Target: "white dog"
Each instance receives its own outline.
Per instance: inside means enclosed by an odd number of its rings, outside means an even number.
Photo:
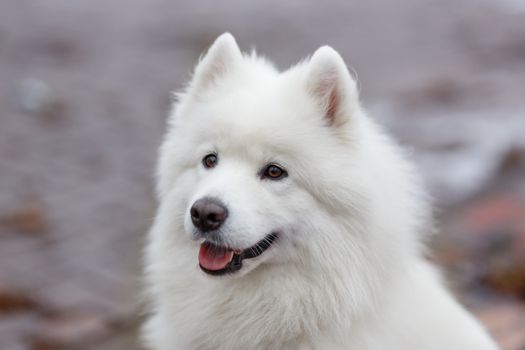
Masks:
[[[152,304],[150,317],[143,329],[144,340],[150,350],[198,349],[399,349],[436,350],[467,349],[480,350],[498,348],[485,331],[449,294],[435,269],[424,257],[424,242],[429,230],[429,209],[418,178],[399,147],[361,109],[355,82],[338,53],[329,47],[321,47],[306,61],[280,74],[271,64],[255,55],[243,55],[232,36],[227,33],[218,38],[198,65],[186,91],[178,96],[160,154],[157,191],[160,204],[146,251],[147,295]]]

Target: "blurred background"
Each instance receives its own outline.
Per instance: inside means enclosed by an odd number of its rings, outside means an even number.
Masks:
[[[313,2],[300,0],[253,2],[242,1],[138,0],[0,0],[0,350],[139,349],[135,336],[139,322],[137,298],[140,276],[140,249],[155,208],[152,173],[172,90],[181,88],[200,55],[221,32],[231,31],[245,51],[255,46],[284,69],[324,44],[333,45],[358,74],[364,103],[375,117],[401,140],[411,151],[435,199],[437,223],[442,233],[432,241],[431,258],[443,266],[456,294],[485,324],[503,349],[525,349],[525,0],[394,0]]]

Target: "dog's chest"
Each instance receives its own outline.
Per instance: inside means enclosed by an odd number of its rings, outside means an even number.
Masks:
[[[319,337],[322,329],[330,327],[328,318],[324,319],[319,309],[315,308],[316,302],[302,298],[300,293],[276,294],[253,290],[237,290],[229,293],[219,290],[201,290],[190,297],[181,298],[176,305],[180,306],[170,315],[175,318],[176,327],[191,349],[282,349],[289,348],[298,349],[297,344],[305,344],[300,348],[309,349],[310,339],[316,336]]]

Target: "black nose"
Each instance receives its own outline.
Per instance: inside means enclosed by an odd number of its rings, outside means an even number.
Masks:
[[[205,232],[215,230],[219,228],[227,218],[228,214],[227,208],[217,199],[208,197],[197,200],[193,205],[190,210],[191,219],[195,227],[199,229],[201,232]]]

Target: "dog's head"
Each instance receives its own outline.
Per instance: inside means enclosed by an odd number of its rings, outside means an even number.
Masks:
[[[358,100],[356,84],[339,54],[329,47],[319,48],[309,60],[281,73],[268,63],[255,55],[243,56],[231,34],[223,34],[214,43],[198,65],[187,90],[179,95],[169,122],[169,130],[161,150],[158,190],[161,205],[159,221],[166,225],[165,232],[176,246],[183,246],[205,273],[213,275],[229,275],[240,276],[262,265],[275,266],[290,263],[309,263],[306,252],[317,256],[318,260],[329,259],[331,254],[345,254],[350,248],[357,253],[364,251],[358,242],[346,239],[349,230],[362,230],[368,219],[365,212],[368,208],[374,174],[370,175],[370,171],[382,172],[382,168],[372,169],[362,165],[368,161],[363,138],[363,119]],[[388,200],[388,190],[383,195]],[[376,184],[380,189],[385,184]]]

